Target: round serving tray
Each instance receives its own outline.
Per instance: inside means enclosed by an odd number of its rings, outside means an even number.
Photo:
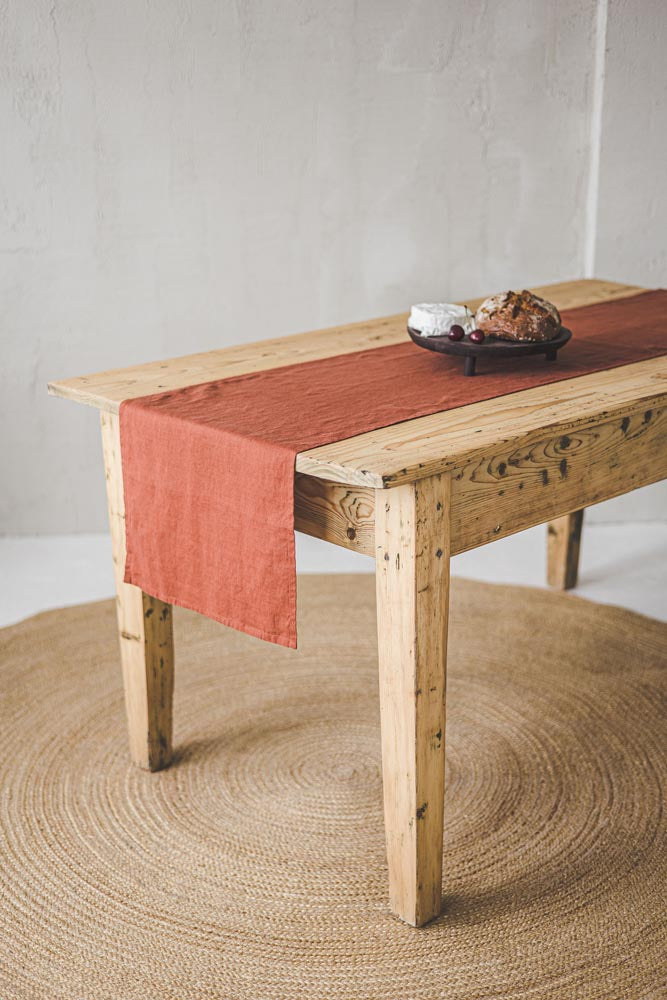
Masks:
[[[544,354],[547,361],[555,361],[560,348],[567,344],[572,335],[569,329],[561,327],[557,336],[548,341],[538,342],[534,341],[524,342],[502,340],[489,335],[480,345],[470,341],[467,335],[461,341],[452,341],[446,334],[425,337],[415,330],[408,326],[408,333],[417,346],[436,352],[465,358],[464,375],[471,376],[475,374],[476,361],[483,358],[491,361],[495,358],[508,357],[517,357]]]

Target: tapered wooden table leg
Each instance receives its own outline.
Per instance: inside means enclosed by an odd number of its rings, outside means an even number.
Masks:
[[[551,521],[548,525],[547,544],[547,581],[550,586],[558,589],[565,590],[576,587],[578,575],[581,535],[585,510],[581,509]]]
[[[172,751],[172,713],[174,666],[171,606],[146,594],[142,590],[123,581],[125,561],[125,516],[120,444],[119,420],[118,415],[102,412],[101,422],[117,599],[118,626],[131,757],[136,764],[151,771],[159,770],[170,762]]]
[[[445,691],[449,572],[449,478],[443,475],[376,492],[377,599],[384,805],[391,907],[406,922],[418,927],[439,915],[441,904],[445,743]]]

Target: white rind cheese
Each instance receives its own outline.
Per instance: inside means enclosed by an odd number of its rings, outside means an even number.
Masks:
[[[447,334],[453,325],[459,324],[467,334],[474,329],[474,315],[464,306],[446,303],[424,303],[412,306],[408,325],[423,336],[434,336]]]

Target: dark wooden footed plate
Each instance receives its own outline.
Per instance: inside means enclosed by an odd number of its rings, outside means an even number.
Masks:
[[[408,326],[408,333],[415,344],[420,347],[443,354],[465,357],[464,376],[474,376],[477,359],[482,359],[492,361],[497,358],[518,357],[544,354],[547,361],[555,361],[559,350],[568,343],[572,335],[569,329],[561,327],[559,333],[549,341],[510,341],[497,338],[492,335],[487,335],[485,340],[480,344],[472,342],[467,334],[461,341],[451,341],[446,334],[426,337]]]

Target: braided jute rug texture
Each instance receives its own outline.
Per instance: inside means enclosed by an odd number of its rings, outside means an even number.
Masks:
[[[300,579],[300,650],[296,653],[251,639],[189,612],[176,611],[176,761],[170,769],[152,776],[129,765],[112,601],[44,613],[0,632],[1,691],[0,998],[90,1000],[397,998],[548,998],[656,1000],[667,996],[667,737],[667,626],[631,613],[548,592],[454,581],[449,650],[446,809],[442,918],[418,931],[390,916],[383,828],[373,579],[363,575]]]

